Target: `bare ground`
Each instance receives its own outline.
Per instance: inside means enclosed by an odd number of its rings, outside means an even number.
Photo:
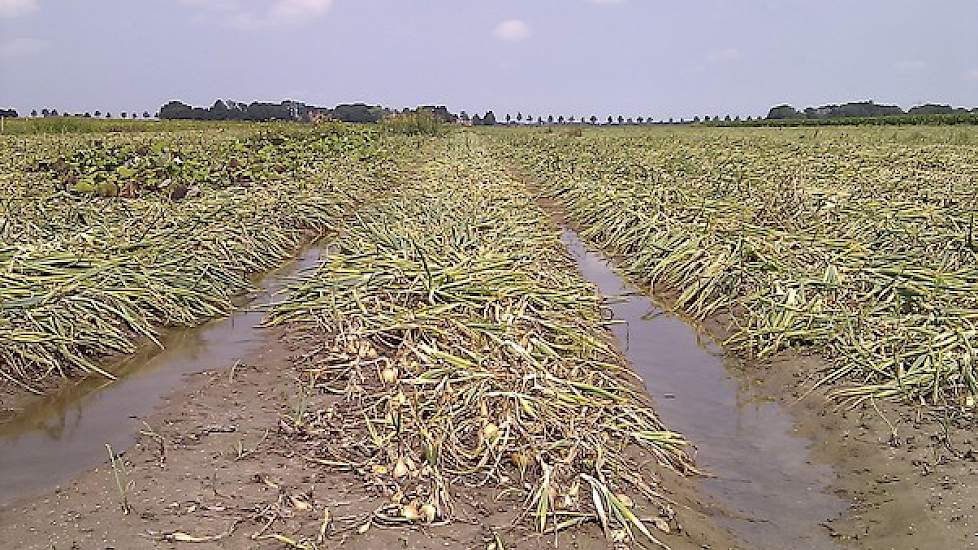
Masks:
[[[750,374],[770,396],[783,402],[793,414],[799,434],[811,440],[816,460],[831,465],[838,476],[833,489],[851,503],[848,514],[841,519],[827,522],[826,527],[834,536],[856,548],[886,550],[954,548],[959,549],[978,547],[978,522],[975,514],[978,503],[978,452],[971,420],[961,420],[945,424],[934,412],[894,403],[867,402],[850,411],[827,398],[824,389],[805,396],[814,374],[822,367],[820,360],[809,357],[784,357]]]
[[[831,387],[815,388],[815,384],[826,371],[826,361],[814,355],[788,351],[762,363],[747,361],[737,376],[743,384],[749,384],[765,399],[780,402],[792,415],[797,433],[810,441],[814,461],[831,466],[837,476],[831,489],[851,504],[842,518],[826,518],[823,527],[844,546],[869,550],[902,550],[961,549],[978,547],[978,442],[975,437],[975,418],[959,411],[945,421],[941,411],[928,407],[875,400],[866,401],[854,407],[830,398]],[[729,318],[722,315],[705,322],[704,330],[719,341],[729,334]]]

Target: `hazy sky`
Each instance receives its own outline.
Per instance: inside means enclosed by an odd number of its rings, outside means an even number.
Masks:
[[[46,106],[72,111],[154,111],[169,98],[207,106],[217,97],[242,100],[290,98],[328,107],[340,102],[363,101],[398,107],[440,102],[456,110],[576,115],[651,115],[662,118],[710,114],[763,114],[773,103],[788,102],[798,106],[862,99],[910,105],[928,100],[978,107],[978,0],[333,0],[0,0],[0,107],[13,106],[23,113]]]

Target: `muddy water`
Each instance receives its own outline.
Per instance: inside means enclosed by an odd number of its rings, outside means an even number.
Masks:
[[[664,312],[612,271],[604,255],[588,250],[576,234],[565,229],[562,238],[584,277],[596,284],[602,294],[612,299],[608,305],[619,323],[613,329],[622,349],[655,401],[656,409],[667,426],[683,433],[696,447],[697,464],[715,477],[702,480],[702,489],[715,498],[731,517],[718,519],[729,526],[750,548],[773,550],[795,548],[820,549],[838,548],[820,523],[845,511],[846,503],[826,491],[835,476],[830,468],[810,462],[809,442],[794,434],[790,414],[776,403],[761,401],[725,364],[725,357],[717,345],[675,316]]]
[[[18,498],[47,491],[108,459],[105,443],[118,452],[132,446],[136,432],[146,427],[137,419],[148,414],[189,374],[229,367],[259,348],[267,336],[266,330],[258,327],[263,315],[256,306],[275,302],[277,295],[299,271],[315,266],[324,250],[314,247],[301,254],[298,259],[267,275],[257,283],[259,290],[243,299],[241,306],[229,316],[194,328],[169,330],[162,339],[163,349],[148,345],[138,353],[109,368],[119,378],[113,381],[98,377],[89,377],[34,403],[8,422],[0,425],[0,505]]]

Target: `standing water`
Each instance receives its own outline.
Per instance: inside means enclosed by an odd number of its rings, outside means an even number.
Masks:
[[[608,305],[617,321],[621,321],[612,328],[620,347],[656,402],[656,410],[668,428],[679,431],[696,446],[697,466],[714,476],[701,481],[704,492],[715,497],[731,517],[719,519],[753,548],[772,550],[789,548],[830,549],[839,548],[820,524],[845,510],[845,502],[825,491],[835,476],[830,468],[811,463],[807,440],[793,434],[793,423],[789,413],[776,403],[760,401],[739,383],[726,368],[722,350],[680,319],[661,310],[635,288],[613,272],[606,257],[587,249],[575,232],[565,229],[561,237],[583,276],[595,284],[603,295],[612,299]]]
[[[163,350],[149,346],[110,369],[117,377],[116,381],[90,376],[29,406],[8,422],[0,425],[0,504],[6,504],[19,497],[46,491],[107,460],[106,443],[119,453],[133,444],[135,435],[142,425],[137,419],[151,413],[164,397],[182,384],[185,375],[229,367],[257,350],[268,335],[258,326],[264,315],[253,306],[274,302],[275,294],[284,288],[295,274],[316,264],[324,250],[313,247],[304,252],[297,260],[265,276],[259,283],[260,290],[248,296],[244,305],[229,316],[194,328],[169,330],[162,340]]]

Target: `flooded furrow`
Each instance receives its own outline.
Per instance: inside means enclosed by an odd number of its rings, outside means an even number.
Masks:
[[[839,548],[820,523],[844,512],[847,503],[827,491],[835,476],[831,468],[810,461],[809,441],[794,434],[793,418],[780,404],[760,399],[725,366],[725,357],[718,345],[676,316],[663,311],[637,289],[613,272],[606,257],[588,249],[574,232],[565,228],[561,237],[583,276],[596,285],[602,294],[610,299],[608,306],[618,322],[612,329],[623,351],[655,401],[656,409],[667,426],[684,434],[696,447],[697,465],[713,476],[700,481],[703,491],[714,498],[730,515],[717,520],[731,528],[750,548],[767,549],[801,548],[823,550]]]
[[[31,404],[8,421],[0,425],[0,504],[7,504],[18,498],[41,493],[66,482],[83,472],[108,460],[106,443],[117,453],[131,446],[139,430],[145,427],[139,419],[152,412],[166,396],[182,384],[186,375],[212,370],[228,368],[257,350],[270,335],[270,330],[258,327],[264,315],[260,307],[281,298],[280,292],[300,272],[316,265],[326,250],[319,247],[309,247],[298,258],[264,276],[257,283],[258,290],[242,298],[239,308],[227,317],[214,320],[197,327],[168,329],[161,339],[163,349],[149,345],[107,369],[118,377],[115,381],[93,376],[80,380]]]

